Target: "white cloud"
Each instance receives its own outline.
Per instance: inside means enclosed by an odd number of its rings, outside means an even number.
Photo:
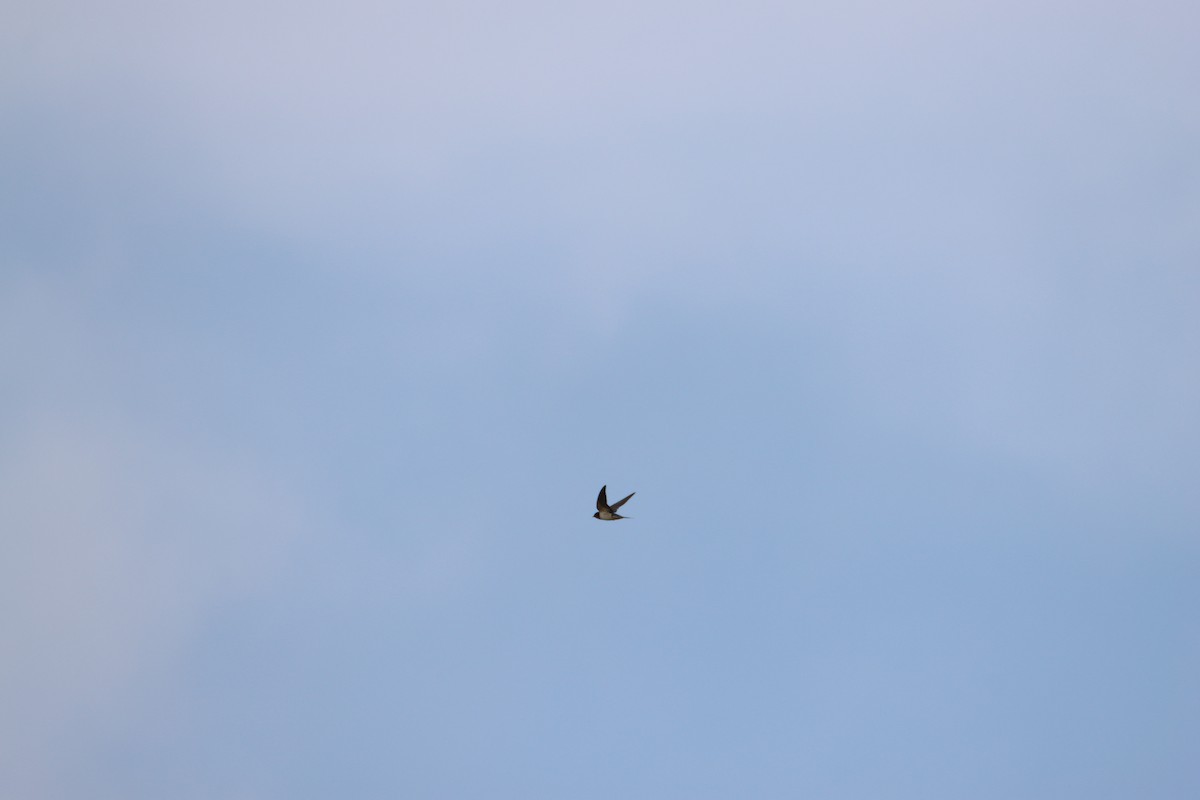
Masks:
[[[128,362],[115,343],[120,339],[111,325],[96,325],[67,283],[52,278],[23,285],[9,280],[2,308],[6,338],[20,346],[6,350],[0,365],[14,381],[0,428],[0,535],[5,555],[0,561],[0,627],[6,632],[5,657],[0,660],[0,703],[7,709],[0,725],[0,747],[8,763],[1,788],[7,795],[48,797],[68,792],[70,763],[81,769],[118,732],[136,724],[170,696],[170,674],[209,614],[227,604],[271,590],[286,567],[288,554],[313,526],[305,503],[256,455],[206,441],[202,429],[186,435],[137,420],[118,401]]]

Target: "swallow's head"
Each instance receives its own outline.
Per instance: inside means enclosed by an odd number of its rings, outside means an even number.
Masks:
[[[593,514],[593,516],[594,518],[599,519],[601,518],[599,512],[597,512]]]

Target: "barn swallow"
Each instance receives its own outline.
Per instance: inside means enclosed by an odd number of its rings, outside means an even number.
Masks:
[[[617,520],[625,518],[615,512],[631,498],[636,492],[629,495],[610,506],[607,501],[605,484],[600,491],[597,500],[597,512],[593,516],[598,519],[605,520]]]

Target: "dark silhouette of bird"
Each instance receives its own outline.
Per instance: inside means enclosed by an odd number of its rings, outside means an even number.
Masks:
[[[636,492],[632,493],[610,506],[607,500],[606,485],[601,488],[598,496],[596,506],[598,511],[593,515],[595,519],[606,520],[616,520],[626,518],[615,512],[630,499]]]

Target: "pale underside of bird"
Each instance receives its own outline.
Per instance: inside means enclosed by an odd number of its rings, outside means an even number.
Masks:
[[[636,492],[630,494],[612,505],[607,504],[606,485],[601,488],[598,496],[596,505],[597,511],[593,516],[598,519],[605,520],[617,520],[626,518],[615,512],[630,499]]]

